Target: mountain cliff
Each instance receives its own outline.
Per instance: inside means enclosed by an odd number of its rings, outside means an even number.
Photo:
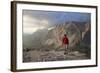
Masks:
[[[56,24],[47,28],[38,30],[32,34],[23,34],[23,46],[25,50],[25,48],[38,49],[60,49],[64,48],[62,46],[62,38],[64,34],[68,34],[67,35],[69,39],[69,48],[73,48],[80,44],[85,44],[85,46],[89,46],[90,48],[91,42],[90,44],[91,40],[91,30],[90,26],[91,27],[89,22],[77,22],[73,21],[71,22],[67,22],[60,24]]]

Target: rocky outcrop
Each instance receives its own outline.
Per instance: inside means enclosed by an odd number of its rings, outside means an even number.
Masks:
[[[91,40],[89,39],[91,39],[90,24],[91,23],[85,22],[67,22],[60,24],[56,24],[52,26],[51,26],[46,29],[39,30],[32,34],[23,34],[23,40],[24,38],[23,42],[24,48],[28,48],[39,49],[58,49],[56,48],[61,49],[62,47],[62,38],[65,33],[66,33],[69,39],[69,47],[74,47],[77,45],[75,44],[82,43],[83,43],[87,45],[90,45]]]

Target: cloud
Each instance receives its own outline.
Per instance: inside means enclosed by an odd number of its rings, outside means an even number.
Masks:
[[[23,29],[24,33],[30,33],[28,34],[36,32],[37,30],[47,28],[49,25],[49,21],[45,19],[41,19],[33,17],[34,16],[27,15],[23,15]]]

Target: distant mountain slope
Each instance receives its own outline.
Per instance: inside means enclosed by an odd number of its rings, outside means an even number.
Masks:
[[[83,43],[87,45],[90,45],[91,39],[91,32],[90,23],[86,22],[67,22],[63,24],[56,24],[54,27],[54,25],[49,27],[45,29],[39,30],[32,34],[23,34],[23,44],[24,48],[40,49],[60,49],[62,46],[62,38],[65,33],[66,33],[69,39],[69,47],[72,48],[70,47],[74,47],[77,45],[75,44]]]

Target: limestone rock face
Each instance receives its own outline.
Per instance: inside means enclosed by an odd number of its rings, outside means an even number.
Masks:
[[[65,33],[66,33],[69,39],[69,47],[72,48],[70,47],[74,47],[77,45],[75,44],[82,43],[83,43],[87,45],[90,45],[91,39],[90,41],[91,37],[90,36],[91,34],[90,29],[91,31],[90,24],[91,23],[85,22],[65,22],[67,23],[60,24],[56,24],[52,26],[46,27],[48,28],[38,30],[32,34],[23,34],[23,42],[24,48],[40,49],[61,49],[62,47],[62,38]]]

